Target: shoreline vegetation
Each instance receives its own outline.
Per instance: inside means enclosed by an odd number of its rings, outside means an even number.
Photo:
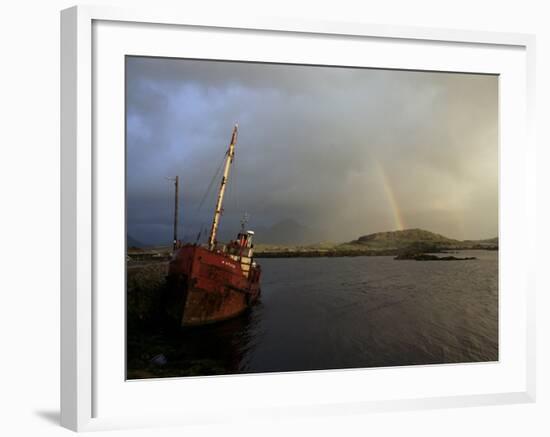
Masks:
[[[305,245],[287,245],[265,244],[259,243],[255,245],[255,258],[331,257],[380,256],[393,256],[399,260],[407,259],[424,260],[463,260],[452,256],[440,257],[433,255],[423,256],[428,254],[441,253],[451,253],[462,250],[498,250],[498,238],[482,240],[455,240],[421,229],[406,229],[408,230],[382,232],[362,236],[355,240],[344,243],[332,243],[328,242]],[[147,248],[129,247],[127,254],[130,261],[146,261],[165,260],[170,257],[171,250],[170,246],[157,246]]]

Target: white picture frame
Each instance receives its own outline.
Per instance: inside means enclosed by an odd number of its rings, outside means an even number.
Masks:
[[[130,10],[106,7],[79,6],[62,11],[61,16],[61,320],[61,425],[76,431],[126,427],[178,425],[318,414],[363,413],[377,411],[531,402],[535,400],[534,262],[528,257],[535,252],[535,147],[532,130],[534,91],[534,35],[385,26],[356,23],[317,22],[243,18],[236,21],[212,16],[199,17],[176,11]],[[120,272],[101,267],[107,262],[101,254],[112,253],[115,261],[123,245],[116,230],[106,229],[100,211],[111,212],[115,222],[124,212],[116,209],[120,186],[108,195],[104,186],[116,186],[104,178],[121,171],[119,159],[108,165],[98,148],[110,143],[120,152],[120,136],[110,136],[109,132],[120,132],[120,79],[120,62],[106,77],[103,68],[123,54],[170,55],[181,49],[170,45],[179,29],[184,29],[181,39],[196,33],[234,32],[236,38],[258,37],[275,50],[269,56],[277,59],[277,47],[283,48],[282,40],[292,38],[297,51],[284,55],[300,57],[300,40],[332,41],[336,44],[385,44],[384,56],[376,62],[387,68],[436,69],[440,61],[429,53],[444,54],[450,47],[458,49],[445,68],[452,71],[481,71],[502,75],[501,92],[501,169],[500,190],[501,286],[516,291],[501,298],[501,341],[505,345],[503,358],[492,368],[481,365],[417,366],[414,375],[420,386],[384,391],[382,384],[376,392],[372,377],[410,381],[411,369],[368,369],[364,371],[335,371],[206,378],[187,378],[185,391],[218,393],[222,400],[225,392],[262,390],[270,396],[269,403],[255,397],[253,406],[242,397],[243,407],[237,413],[215,404],[207,410],[198,395],[193,409],[181,407],[138,410],[130,401],[142,392],[149,397],[164,393],[169,402],[182,388],[182,380],[154,381],[120,381],[119,359],[114,359],[116,370],[110,373],[105,351],[117,351],[124,333],[116,320],[120,300],[109,303],[110,296],[98,299],[98,291]],[[255,60],[261,53],[253,43],[237,47],[231,59]],[[350,391],[356,381],[371,381],[373,396]],[[276,390],[277,385],[282,387],[299,386],[312,394],[291,396],[283,390]],[[98,89],[115,91],[108,94],[113,112],[107,118],[105,101]],[[194,48],[211,58],[216,53],[205,43]],[[488,382],[478,388],[461,383],[461,378]],[[128,40],[142,45],[126,53]],[[454,377],[463,389],[445,386]],[[111,120],[118,126],[105,127],[101,117]],[[522,238],[515,238],[512,231],[521,225]],[[124,292],[115,281],[111,295]],[[111,344],[104,334],[106,328],[113,332]],[[419,57],[405,56],[408,49]],[[147,28],[147,38],[138,37]],[[128,401],[129,409],[123,409],[124,400]],[[522,201],[523,208],[517,208],[517,201]],[[106,244],[114,244],[106,253]]]

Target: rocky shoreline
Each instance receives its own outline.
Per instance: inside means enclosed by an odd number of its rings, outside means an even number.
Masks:
[[[405,260],[428,261],[457,261],[472,260],[476,260],[476,257],[464,257],[446,256],[440,257],[436,255],[429,254],[423,253],[418,253],[416,254],[404,254],[398,255],[393,259],[398,260]]]
[[[258,259],[265,258],[285,258],[308,257],[346,257],[369,256],[394,256],[396,260],[414,259],[421,261],[442,260],[446,261],[457,260],[466,260],[477,259],[474,257],[468,257],[464,258],[451,256],[438,257],[432,253],[442,253],[455,252],[463,250],[498,250],[498,248],[488,247],[475,247],[477,248],[467,247],[451,248],[429,247],[419,250],[414,247],[402,249],[364,249],[350,250],[346,249],[310,250],[294,250],[290,249],[275,251],[257,251],[254,257]]]
[[[270,251],[257,251],[254,257],[258,259],[263,258],[284,258],[307,257],[346,257],[369,256],[394,256],[398,254],[398,250],[394,249],[378,250],[371,249],[357,250],[290,250]]]

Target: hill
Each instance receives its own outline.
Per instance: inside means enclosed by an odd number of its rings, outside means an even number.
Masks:
[[[427,245],[440,248],[455,248],[463,245],[461,241],[449,238],[442,235],[417,228],[395,231],[380,232],[361,236],[356,240],[352,241],[346,244],[367,247],[371,249],[398,249],[415,245]]]

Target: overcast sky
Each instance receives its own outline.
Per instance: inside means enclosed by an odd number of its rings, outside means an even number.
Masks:
[[[244,211],[250,215],[248,228],[262,230],[289,219],[309,230],[317,241],[348,241],[372,232],[411,228],[421,228],[459,239],[490,238],[498,235],[498,81],[497,76],[346,68],[128,57],[126,62],[127,184],[127,222],[129,235],[145,243],[170,242],[173,207],[173,185],[164,177],[180,175],[180,234],[196,235],[202,225],[210,226],[218,179],[200,210],[199,205],[225,154],[234,123],[239,123],[239,137],[220,229],[223,236],[238,230],[238,222]]]

